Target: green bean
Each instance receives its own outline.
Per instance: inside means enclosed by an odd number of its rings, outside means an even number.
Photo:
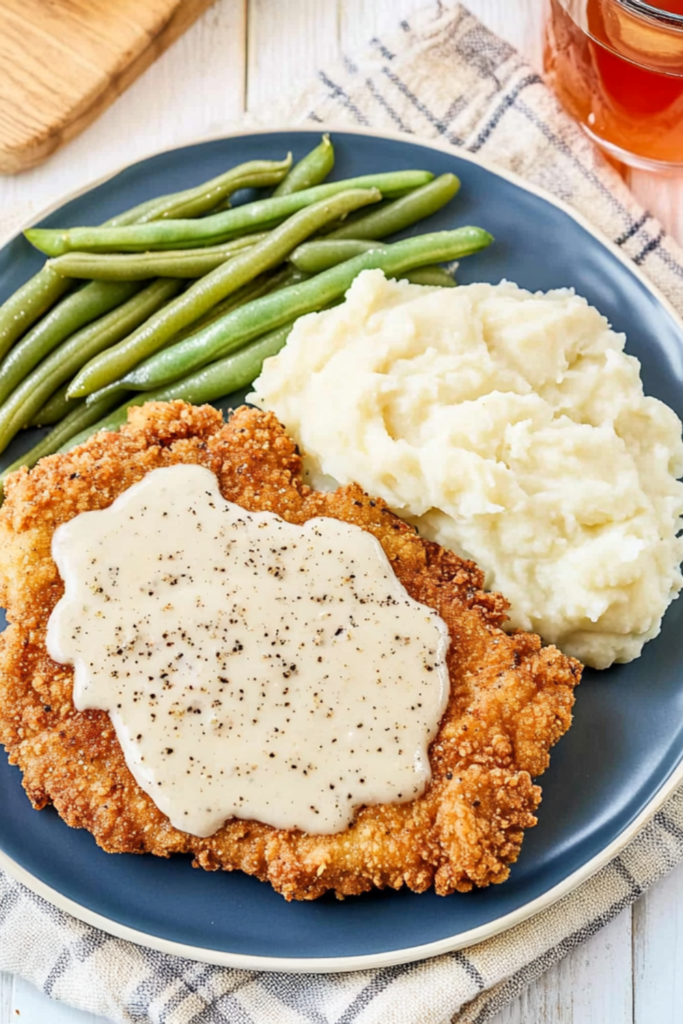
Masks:
[[[260,273],[282,262],[295,246],[332,219],[380,199],[378,190],[357,189],[341,193],[302,209],[255,246],[230,260],[192,285],[180,296],[161,310],[128,337],[94,359],[79,372],[68,392],[70,398],[86,396],[105,387],[125,374],[143,359],[155,353],[179,331],[191,324],[230,294]]]
[[[417,188],[431,180],[433,176],[427,171],[399,171],[365,176],[319,185],[290,195],[268,198],[245,204],[221,213],[194,220],[163,220],[148,224],[117,227],[83,227],[68,229],[28,229],[25,233],[29,241],[49,256],[57,256],[73,250],[94,252],[163,250],[220,244],[238,235],[249,232],[268,229],[294,213],[313,203],[352,189],[377,189],[386,197],[410,187]]]
[[[390,277],[420,266],[455,259],[487,247],[493,239],[486,231],[475,227],[463,227],[449,232],[441,232],[412,237],[357,256],[302,283],[260,298],[234,311],[196,334],[153,355],[120,380],[119,384],[132,390],[152,390],[185,376],[194,369],[220,358],[266,331],[274,329],[293,319],[332,303],[343,294],[362,270],[376,268],[381,269]]]
[[[208,312],[172,337],[169,343],[173,343],[189,336],[235,309],[271,291],[278,281],[284,278],[284,273],[280,271],[275,273],[263,273],[248,282],[208,311]]]
[[[266,233],[255,233],[221,245],[197,249],[125,254],[102,254],[71,252],[47,262],[46,267],[60,275],[71,278],[106,280],[144,280],[154,277],[171,277],[198,278],[213,270],[237,254],[261,241],[266,237]]]
[[[315,274],[328,269],[365,252],[385,247],[382,242],[351,238],[341,240],[326,238],[312,240],[301,244],[290,254],[289,260],[298,269],[307,273]]]
[[[245,285],[211,310],[197,321],[171,338],[168,344],[174,344],[191,336],[233,310],[271,291],[295,282],[295,275],[301,273],[291,268],[273,274],[264,273]],[[106,394],[120,394],[126,389],[116,381],[88,395],[85,401],[89,404],[98,401]],[[65,389],[67,394],[71,386],[70,382]]]
[[[32,418],[28,424],[29,427],[39,427],[43,426],[54,425],[72,410],[74,406],[74,402],[66,399],[66,394],[70,381],[58,389],[55,393],[41,408]]]
[[[67,451],[80,444],[99,431],[116,431],[127,421],[128,409],[133,406],[138,406],[154,401],[164,402],[179,399],[195,404],[214,401],[248,385],[260,374],[264,361],[279,352],[284,346],[292,326],[292,322],[263,336],[247,347],[220,360],[187,377],[151,393],[147,392],[132,397],[113,413],[105,416],[93,425],[89,425],[62,446],[59,451]]]
[[[286,195],[310,188],[322,182],[332,170],[334,166],[334,149],[328,134],[324,134],[319,145],[311,151],[292,167],[288,174],[273,192],[274,196]]]
[[[159,218],[195,216],[212,208],[230,193],[247,186],[266,186],[279,183],[287,174],[291,165],[291,154],[282,162],[255,161],[239,166],[193,189],[152,199],[106,221],[105,225],[113,227],[153,221]],[[58,279],[50,268],[43,268],[16,291],[0,308],[0,360],[4,357],[16,340],[63,295],[72,284],[61,275]]]
[[[217,204],[212,210],[209,211],[203,216],[210,215],[230,209],[234,205],[231,201],[230,197],[226,197],[226,198]]]
[[[31,329],[8,353],[0,368],[0,403],[4,401],[30,371],[46,356],[63,341],[77,330],[129,299],[140,287],[139,283],[125,282],[91,282],[67,297]]]
[[[66,394],[70,382],[67,382],[56,391],[34,415],[27,425],[30,427],[42,427],[55,425],[62,419],[71,412],[77,403],[67,399]]]
[[[70,289],[72,282],[61,276],[57,276],[49,267],[44,267],[12,294],[0,308],[0,360],[4,357],[14,343]],[[103,226],[121,226],[141,222],[147,223],[159,217],[180,216],[191,217],[187,203],[195,200],[201,195],[215,203],[217,183],[229,178],[234,186],[237,180],[242,181],[247,167],[259,174],[270,173],[273,177],[263,184],[274,184],[286,175],[291,165],[291,154],[287,159],[279,163],[260,161],[242,165],[196,188],[152,199],[106,221]]]
[[[330,239],[326,238],[303,243],[289,257],[291,263],[301,271],[312,274],[318,273],[363,253],[386,248],[384,243],[362,239]],[[397,275],[413,283],[445,287],[452,287],[457,283],[445,268],[434,265],[417,268]]]
[[[27,425],[33,416],[53,393],[92,357],[125,336],[169,300],[181,287],[182,281],[165,279],[156,282],[112,311],[73,335],[31,372],[12,393],[0,408],[0,453],[4,450],[19,430]]]
[[[398,232],[431,215],[447,204],[459,190],[460,183],[456,176],[448,173],[417,189],[409,190],[402,195],[384,201],[371,211],[373,215],[372,221],[367,221],[365,214],[355,215],[330,227],[324,236],[329,239],[362,238],[376,240]]]
[[[64,295],[73,283],[59,271],[55,271],[47,265],[16,290],[0,307],[0,360],[4,357],[16,340],[20,337]],[[163,216],[168,207],[168,201],[174,197],[167,196],[151,200],[105,222],[106,225],[112,226],[134,223],[137,216],[144,216],[146,222],[154,218],[156,209],[158,216]],[[283,174],[287,172],[283,162]],[[187,193],[178,193],[179,197]]]
[[[437,264],[432,265],[427,265],[413,269],[399,276],[411,283],[424,286],[454,288],[457,284],[451,273],[443,267]]]
[[[273,282],[272,286],[267,291],[272,292],[279,291],[285,288],[289,288],[293,285],[298,284],[309,279],[311,275],[302,272],[293,266],[289,266],[279,275],[277,280]]]
[[[436,212],[449,202],[460,188],[460,180],[453,174],[448,173],[442,175],[425,185],[369,214],[356,218],[333,231],[325,237],[332,239],[380,239],[404,229]]]
[[[281,162],[267,161],[251,161],[232,168],[228,171],[195,187],[149,200],[109,220],[107,224],[116,227],[147,223],[161,219],[197,217],[211,210],[233,193],[243,188],[277,185],[285,178],[291,168],[292,158],[289,153],[287,158]]]
[[[214,322],[231,311],[263,295],[305,280],[308,277],[290,266],[283,270],[260,275],[211,310],[206,315],[186,329],[173,337],[168,344],[174,344],[196,333],[209,324]],[[117,381],[90,394],[86,400],[89,405],[107,394],[120,394],[126,389]]]
[[[121,395],[105,397],[98,405],[87,406],[85,402],[77,402],[72,412],[67,416],[49,433],[33,447],[0,473],[0,500],[4,495],[4,490],[7,477],[23,467],[31,468],[42,458],[60,451],[62,447],[69,439],[83,430],[90,424],[95,424],[120,403]]]
[[[71,286],[71,282],[61,277],[45,266],[11,295],[0,308],[0,360],[4,357],[17,339],[63,295]]]
[[[284,347],[293,324],[291,322],[260,337],[251,344],[205,367],[183,379],[155,392],[144,392],[138,397],[147,401],[169,401],[175,398],[181,398],[194,404],[214,401],[250,384],[259,376],[265,360],[275,355]]]
[[[170,343],[175,343],[197,332],[233,310],[263,295],[280,290],[307,279],[309,275],[304,274],[293,267],[287,265],[284,269],[260,275],[252,281],[248,283],[213,308],[206,314],[187,328],[171,339]]]

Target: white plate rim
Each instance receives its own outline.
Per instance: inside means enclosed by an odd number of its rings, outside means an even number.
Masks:
[[[561,882],[516,910],[483,925],[434,942],[387,952],[343,957],[299,958],[248,955],[208,949],[161,938],[127,926],[90,910],[44,883],[0,850],[0,866],[32,892],[76,918],[116,937],[169,954],[210,964],[238,969],[295,973],[336,973],[383,968],[426,959],[463,949],[500,934],[547,909],[586,881],[612,860],[654,816],[670,796],[683,782],[683,759],[637,817],[606,847]],[[151,152],[117,168],[62,196],[36,214],[21,227],[8,229],[0,235],[0,246],[6,245],[19,233],[68,203],[146,159],[203,143],[284,132],[302,132],[313,135],[337,131],[346,135],[357,135],[410,143],[458,157],[483,168],[560,209],[610,251],[657,300],[677,324],[683,337],[683,320],[671,302],[613,242],[570,205],[512,172],[469,152],[435,140],[425,140],[407,133],[382,131],[326,122],[324,124],[257,127],[231,132],[220,131]]]

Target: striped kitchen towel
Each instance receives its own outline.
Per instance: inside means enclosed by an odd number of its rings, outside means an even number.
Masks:
[[[61,912],[0,872],[0,969],[19,973],[53,996],[78,1007],[130,1024],[426,1024],[481,1024],[541,973],[608,922],[683,858],[683,793],[676,793],[617,858],[557,904],[504,934],[468,949],[416,964],[332,976],[269,974],[209,966],[152,951],[112,937]],[[395,37],[372,40],[369,53],[322,70],[303,96],[268,120],[377,128],[411,133],[475,152],[547,189],[578,209],[635,260],[678,309],[683,313],[683,254],[652,217],[639,208],[623,183],[561,110],[539,77],[512,48],[489,32],[460,5],[436,3],[400,25]]]

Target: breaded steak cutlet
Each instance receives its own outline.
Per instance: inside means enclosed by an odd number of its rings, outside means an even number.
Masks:
[[[175,402],[131,408],[129,423],[118,433],[100,433],[73,451],[44,459],[30,472],[21,470],[8,480],[6,501],[0,512],[0,598],[11,624],[0,639],[0,739],[23,772],[25,790],[37,810],[51,803],[70,826],[88,829],[105,851],[156,854],[192,853],[196,867],[244,871],[270,883],[288,899],[313,899],[332,889],[339,897],[386,886],[424,891],[432,886],[442,895],[504,881],[519,853],[525,829],[534,825],[541,792],[531,779],[547,769],[550,748],[570,726],[574,687],[580,679],[581,665],[531,634],[503,632],[507,603],[502,596],[482,591],[483,575],[475,565],[426,540],[355,485],[324,494],[302,484],[300,454],[273,415],[242,407],[225,425],[218,410]],[[209,839],[177,831],[135,782],[125,762],[108,715],[102,711],[77,712],[72,702],[72,668],[51,661],[46,649],[46,626],[64,587],[50,552],[54,529],[83,511],[104,508],[153,468],[196,462],[216,473],[224,497],[252,511],[271,510],[293,524],[322,515],[359,525],[377,538],[410,596],[436,609],[450,629],[450,700],[430,752],[432,779],[423,796],[408,803],[360,808],[350,828],[332,836],[279,830],[255,821],[230,819]]]

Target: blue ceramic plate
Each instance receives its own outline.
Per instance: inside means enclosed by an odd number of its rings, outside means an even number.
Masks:
[[[180,955],[235,966],[289,970],[344,970],[409,961],[469,944],[508,927],[557,899],[612,857],[683,777],[683,668],[680,655],[683,599],[669,609],[660,637],[647,645],[640,660],[600,673],[587,671],[579,691],[573,728],[553,752],[551,766],[542,779],[543,795],[538,827],[527,833],[520,858],[505,885],[447,898],[408,892],[377,892],[341,902],[327,897],[311,903],[287,903],[268,886],[244,875],[193,870],[187,857],[160,860],[150,856],[106,855],[87,832],[68,828],[51,809],[35,813],[22,790],[19,771],[0,758],[0,863],[32,888],[61,907],[116,934]],[[493,232],[495,243],[489,250],[461,262],[459,282],[512,280],[531,290],[573,286],[628,336],[628,351],[642,360],[645,391],[665,401],[683,417],[683,324],[628,260],[564,207],[472,159],[398,137],[339,132],[334,134],[337,178],[390,169],[425,167],[438,174],[452,170],[462,179],[461,193],[447,209],[419,225],[420,232],[475,223]],[[310,131],[284,131],[233,136],[177,149],[140,162],[59,207],[40,222],[43,226],[91,225],[152,196],[188,187],[244,160],[281,157],[291,148],[296,160],[314,144]],[[42,257],[20,236],[0,250],[0,301],[40,267]],[[6,453],[5,466],[36,441],[35,430]]]

